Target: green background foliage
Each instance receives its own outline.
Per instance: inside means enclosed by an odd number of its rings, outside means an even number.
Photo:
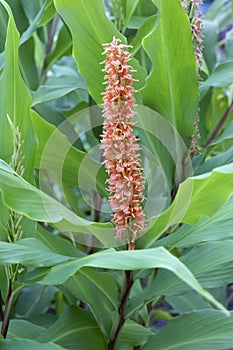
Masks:
[[[6,339],[2,330],[0,339],[0,348],[4,350],[36,349],[41,350],[95,349],[130,350],[177,349],[181,350],[214,349],[230,349],[233,345],[232,291],[233,275],[232,242],[233,206],[233,160],[232,67],[233,63],[232,38],[232,1],[215,0],[206,13],[204,20],[204,44],[202,69],[198,74],[194,51],[190,21],[179,0],[33,0],[0,0],[1,31],[0,36],[0,302],[0,320],[3,331],[7,319],[10,321]],[[111,41],[114,36],[131,45],[129,49],[132,55],[131,65],[135,70],[136,103],[135,132],[141,142],[142,152],[141,158],[146,180],[145,190],[148,227],[140,235],[133,251],[126,250],[128,246],[115,238],[106,188],[106,177],[99,147],[102,131],[101,110],[104,74],[102,70],[103,44]],[[21,133],[24,172],[21,177],[11,167],[15,136],[8,118]],[[22,237],[15,243],[9,242],[9,223],[13,212],[22,215]],[[200,152],[191,159],[188,151],[199,107]],[[12,282],[11,271],[16,271]]]

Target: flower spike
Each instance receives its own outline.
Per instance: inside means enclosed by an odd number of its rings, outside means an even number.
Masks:
[[[138,232],[146,227],[145,221],[145,216],[142,209],[144,182],[140,165],[139,152],[140,148],[137,142],[138,140],[133,133],[133,122],[135,99],[133,95],[136,91],[132,85],[135,80],[131,74],[136,71],[128,64],[130,58],[130,54],[126,49],[131,46],[121,44],[121,40],[114,37],[111,43],[104,44],[105,49],[103,53],[107,57],[101,64],[104,64],[105,80],[106,87],[103,96],[104,107],[103,112],[104,120],[103,127],[104,129],[101,142],[101,146],[105,160],[105,166],[109,177],[107,181],[110,194],[109,200],[113,213],[113,217],[112,221],[115,226],[116,237],[120,239],[126,239],[129,244],[129,249],[134,249],[134,242],[137,236]]]

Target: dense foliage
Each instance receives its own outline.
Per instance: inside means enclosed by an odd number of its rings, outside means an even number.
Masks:
[[[228,0],[214,0],[203,18],[197,12],[199,7],[192,9],[192,0],[0,0],[1,35],[0,39],[0,290],[1,350],[76,350],[103,349],[116,350],[170,350],[229,349],[233,347],[232,285],[233,281],[233,145],[233,2]],[[135,112],[132,139],[140,144],[140,163],[145,181],[141,187],[147,227],[139,232],[133,243],[116,235],[111,217],[102,150],[103,120],[102,106],[104,89],[103,44],[112,42],[114,37],[120,39],[131,55],[132,77],[124,78],[132,84],[136,106],[131,106]],[[107,84],[114,84],[114,78],[109,78]]]

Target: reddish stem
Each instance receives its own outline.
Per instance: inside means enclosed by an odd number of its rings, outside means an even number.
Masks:
[[[9,280],[8,293],[5,307],[2,324],[1,333],[4,338],[6,338],[9,326],[10,320],[11,311],[12,305],[12,283],[11,279]]]
[[[208,147],[215,138],[216,136],[219,132],[224,123],[230,114],[233,108],[233,100],[230,106],[229,106],[223,116],[220,120],[216,127],[212,133],[208,140],[204,146],[206,148]]]

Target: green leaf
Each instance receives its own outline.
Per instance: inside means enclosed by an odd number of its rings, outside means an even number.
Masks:
[[[85,153],[76,149],[72,147],[66,136],[59,131],[55,126],[45,121],[39,114],[32,110],[31,113],[33,126],[38,140],[38,147],[36,155],[35,166],[39,170],[41,166],[42,157],[46,147],[47,147],[49,154],[46,156],[50,158],[50,169],[54,169],[56,173],[57,168],[56,164],[60,164],[64,162],[65,158],[67,158],[67,164],[69,168],[66,172],[64,165],[63,167],[64,177],[69,184],[77,184],[77,178],[78,170],[79,166],[83,160]],[[47,145],[49,141],[54,134],[54,145],[50,152]],[[58,158],[61,154],[56,151],[59,144],[64,152],[63,154],[62,152],[60,162]],[[68,150],[68,156],[66,154]],[[71,168],[74,167],[74,169]]]
[[[82,256],[83,256],[83,253],[77,249],[74,245],[74,243],[67,239],[63,238],[59,235],[50,232],[46,230],[40,225],[38,225],[38,230],[36,234],[36,238],[48,247],[54,252],[58,254],[75,257]]]
[[[116,282],[114,278],[111,274],[104,272],[99,272],[93,269],[89,268],[83,268],[75,275],[69,278],[64,285],[74,296],[79,298],[83,301],[88,304],[97,321],[100,328],[105,336],[108,337],[111,332],[115,323],[115,319],[117,315],[117,311],[119,306],[118,294],[118,290]]]
[[[65,26],[64,24],[59,32],[58,37],[55,48],[54,49],[50,54],[46,56],[45,61],[47,69],[50,67],[63,56],[67,56],[71,55],[72,41],[70,33],[66,25]]]
[[[38,336],[46,330],[42,327],[34,324],[28,321],[21,319],[11,319],[8,332],[8,338],[11,339],[15,339],[15,338],[27,340],[25,339],[31,339],[33,340]],[[30,300],[32,304],[34,301]]]
[[[231,1],[219,0],[212,2],[212,3],[208,9],[208,10],[205,15],[205,19],[217,21],[219,26],[219,30],[221,30],[227,27],[229,25],[228,24],[232,23],[231,3]]]
[[[1,350],[48,350],[66,350],[66,349],[58,345],[52,343],[42,344],[32,340],[22,339],[16,339],[12,340],[0,340],[0,346]]]
[[[145,151],[145,158],[151,158],[149,165],[145,162],[144,168],[145,174],[148,174],[152,181],[156,181],[157,172],[162,170],[162,174],[166,183],[160,186],[162,193],[162,197],[168,196],[166,207],[170,204],[170,194],[174,185],[174,181],[177,186],[187,177],[192,174],[192,166],[190,158],[187,154],[187,149],[183,140],[172,124],[165,118],[155,111],[145,106],[138,106],[135,108],[136,114],[135,118],[136,126],[140,137],[142,149],[150,150],[150,157]],[[148,198],[154,197],[151,193],[156,185],[152,183],[149,187],[150,191]],[[156,167],[158,161],[161,169],[156,168],[156,175],[152,173],[153,167]],[[176,172],[176,179],[171,175]],[[183,162],[186,158],[185,170]],[[166,189],[162,189],[163,185]]]
[[[184,225],[177,231],[166,238],[158,241],[158,245],[162,245],[168,248],[169,247],[173,248],[174,247],[184,248],[191,247],[195,245],[203,242],[223,240],[232,237],[232,231],[233,219],[232,215],[233,209],[233,196],[226,205],[225,205],[210,218],[203,217],[196,225]]]
[[[191,177],[186,180],[180,185],[175,198],[171,206],[163,213],[159,216],[151,219],[149,227],[147,231],[138,242],[138,245],[145,248],[150,246],[165,232],[168,227],[181,223],[195,224],[204,216],[211,216],[225,204],[233,192],[233,162],[231,164],[216,168],[212,171],[213,172]]]
[[[35,17],[39,11],[42,5],[44,5],[44,4],[46,0],[34,0],[33,2],[29,2],[26,0],[20,0],[22,8],[26,15],[30,23],[31,22],[32,22]]]
[[[213,145],[216,145],[226,140],[233,139],[233,121],[229,123],[217,140],[211,143],[211,147]]]
[[[22,34],[28,26],[29,23],[28,22],[23,9],[22,7],[21,0],[17,1],[7,0],[9,1],[6,1],[10,7],[14,18],[16,23],[17,28],[20,34]]]
[[[209,70],[211,72],[213,69],[216,63],[216,47],[218,40],[218,23],[215,21],[206,20],[204,21],[203,38],[203,46],[204,44],[203,50],[203,54]]]
[[[153,332],[146,328],[129,319],[128,319],[122,329],[120,333],[118,344],[118,350],[132,350],[134,347],[139,346],[143,346],[153,334]]]
[[[0,157],[9,162],[11,161],[13,152],[13,131],[7,116],[13,123],[15,128],[18,127],[20,134],[21,132],[23,143],[22,147],[23,157],[22,162],[24,169],[23,177],[31,183],[34,183],[34,162],[36,146],[36,141],[30,118],[30,108],[31,98],[30,93],[23,80],[20,72],[19,65],[18,51],[19,47],[19,33],[15,24],[11,9],[5,1],[1,0],[0,3],[1,10],[3,6],[8,15],[8,21],[7,34],[5,46],[5,59],[3,71],[0,78]],[[32,236],[35,231],[35,225],[23,219],[22,224],[22,230],[25,235],[25,225],[27,225],[27,229]],[[4,225],[8,219],[8,213],[4,210],[1,216],[1,225]]]
[[[0,168],[5,171],[12,174],[15,174],[14,170],[8,165],[10,164],[8,164],[4,161],[1,159],[0,160]]]
[[[224,92],[222,88],[212,88],[214,89],[209,89],[207,93],[204,97],[200,102],[201,109],[200,114],[202,120],[200,124],[204,140],[202,142],[204,145],[209,139],[219,122],[219,120],[224,114],[228,108],[229,104],[228,98]],[[222,132],[222,127],[221,130]]]
[[[132,16],[128,24],[128,28],[131,29],[135,29],[139,30],[140,27],[141,29],[141,27],[149,17],[147,16]]]
[[[104,60],[102,54],[103,50],[102,44],[112,40],[113,36],[117,36],[123,38],[115,28],[111,21],[109,21],[105,14],[104,5],[103,0],[97,0],[94,2],[90,0],[73,1],[68,3],[64,0],[55,0],[54,2],[57,10],[70,29],[73,40],[73,53],[78,65],[80,73],[87,83],[90,93],[95,101],[98,103],[102,103],[101,92],[103,89],[102,84],[104,80],[101,64],[99,63]]]
[[[209,77],[201,84],[200,89],[200,93],[202,97],[204,96],[210,87],[227,87],[232,84],[233,80],[233,61],[229,61],[222,63],[218,64]]]
[[[192,290],[190,290],[187,292],[179,296],[175,295],[170,296],[166,296],[166,300],[173,309],[180,314],[196,311],[198,310],[209,309],[209,305],[207,301],[205,300],[198,294]],[[225,295],[224,295],[223,303],[225,303]],[[223,292],[225,294],[225,289]]]
[[[8,270],[7,266],[0,266],[0,276],[1,294],[2,299],[5,305],[8,295],[8,289],[9,285],[8,276]]]
[[[96,190],[96,181],[98,190],[100,190],[102,194],[106,194],[105,181],[106,177],[105,172],[101,164],[96,161],[86,153],[76,149],[71,145],[66,136],[61,132],[62,130],[65,134],[68,123],[61,124],[59,128],[57,128],[53,125],[47,122],[34,111],[31,111],[33,125],[38,141],[38,148],[36,156],[35,165],[36,169],[44,168],[56,174],[60,174],[64,182],[71,185],[77,185],[79,181],[87,187]],[[78,134],[71,137],[74,138],[73,143],[78,138]],[[81,165],[83,170],[79,172]],[[98,173],[98,180],[95,179]],[[85,165],[82,163],[85,159]],[[93,172],[89,172],[91,168]],[[59,147],[59,153],[57,151]]]
[[[2,31],[1,29],[0,38],[0,52],[2,53],[1,56],[1,70],[2,68],[2,61],[4,53],[5,43],[6,38],[7,30],[8,17],[6,12],[3,7],[0,7],[0,11],[1,25]]]
[[[179,133],[183,138],[185,142],[189,143],[189,138],[193,131],[193,125],[196,115],[198,99],[197,68],[193,50],[189,20],[182,7],[179,0],[152,0],[159,10],[159,17],[153,32],[142,40],[142,44],[152,63],[153,67],[151,72],[147,79],[147,86],[141,90],[144,104],[157,111],[169,120],[176,128]]]
[[[52,303],[54,300],[55,293],[57,292],[57,288],[53,286],[44,286],[37,284],[32,285],[22,289],[19,296],[17,300],[16,309],[16,313],[18,318],[29,319],[34,316],[39,316],[37,315],[45,314],[53,306]],[[13,328],[14,334],[14,338],[28,338],[33,339],[37,336],[42,333],[42,330],[38,332],[37,327],[33,324],[31,324],[31,335],[27,336],[28,333],[29,335],[30,323],[28,327],[26,326],[20,327],[16,320],[16,324]],[[19,329],[22,328],[25,330],[24,336],[21,329],[21,336]],[[33,336],[34,328],[37,334]],[[16,333],[18,329],[18,334]]]
[[[232,253],[232,248],[233,244],[231,240],[227,241],[200,244],[192,249],[185,255],[180,258],[180,259],[193,273],[201,284],[206,288],[215,288],[224,286],[232,281],[233,262]],[[189,287],[168,271],[164,271],[160,270],[157,275],[149,287],[131,299],[127,312],[129,316],[136,310],[141,308],[145,304],[155,299],[159,295],[173,296],[182,295],[188,291],[191,291]],[[189,301],[192,305],[193,301],[190,297]]]
[[[117,270],[137,270],[157,268],[163,268],[171,271],[184,282],[199,293],[218,308],[226,311],[221,304],[220,304],[206,291],[202,288],[187,268],[175,257],[162,247],[159,248],[130,251],[120,251],[108,250],[100,253],[92,254],[92,255],[52,267],[45,277],[40,280],[40,283],[52,285],[57,284],[63,284],[69,278],[78,272],[83,267],[96,267]]]
[[[55,253],[43,243],[33,238],[29,238],[21,240],[14,244],[5,242],[0,242],[0,264],[3,265],[16,264],[22,262],[26,266],[52,266],[61,262],[73,259],[73,257],[71,257]]]
[[[40,21],[39,25],[37,26],[42,26],[49,22],[52,18],[55,15],[56,11],[53,1],[54,0],[46,0],[46,4],[45,9],[43,16]]]
[[[25,169],[24,174],[24,178],[31,182],[34,180],[33,172],[36,141],[31,123],[30,110],[31,96],[20,74],[18,58],[19,36],[10,7],[8,5],[5,1],[1,0],[0,3],[6,9],[9,16],[7,36],[5,50],[6,55],[4,68],[0,80],[0,130],[2,131],[0,139],[0,157],[9,162],[13,151],[12,131],[7,118],[7,113],[16,127],[17,125],[22,135],[24,142],[23,150],[24,156],[23,164]]]
[[[195,170],[195,174],[197,175],[209,172],[216,168],[216,167],[220,167],[227,164],[233,163],[233,146],[232,146],[225,152],[223,152],[219,154],[218,155],[208,159]]]
[[[45,84],[40,86],[33,96],[32,103],[31,107],[37,104],[57,99],[58,98],[64,96],[73,91],[79,89],[86,90],[86,87],[87,88],[85,83],[81,77],[77,75],[78,76],[66,76],[54,77],[48,78]]]
[[[78,65],[81,76],[84,78],[88,86],[90,94],[97,103],[102,103],[101,93],[104,89],[103,85],[104,77],[100,63],[104,60],[102,55],[103,49],[102,44],[112,41],[113,37],[119,37],[124,44],[126,41],[125,37],[117,31],[112,22],[107,17],[105,13],[104,4],[104,0],[97,0],[93,2],[92,0],[76,0],[68,2],[65,0],[55,0],[55,5],[58,12],[68,26],[71,32],[73,40],[73,54]],[[145,73],[144,69],[141,68],[136,60],[132,60],[131,64],[138,72],[134,74],[134,78],[140,80],[135,83],[135,88],[138,89],[144,85]]]
[[[126,30],[128,23],[134,12],[139,2],[139,0],[127,0],[123,2],[126,2],[125,6],[126,8],[124,22],[123,33]]]
[[[232,254],[233,242],[229,239],[228,241],[214,242],[200,244],[192,249],[180,259],[193,273],[201,284],[206,288],[212,288],[224,286],[232,281],[232,275],[233,261]],[[190,289],[185,284],[181,283],[179,279],[167,271],[160,271],[155,279],[149,288],[150,294],[156,293],[166,295],[180,295]]]
[[[233,339],[232,329],[233,325],[233,321],[232,314],[230,318],[226,318],[224,315],[217,311],[204,310],[202,311],[198,311],[182,315],[171,320],[167,326],[162,329],[159,333],[153,336],[145,347],[143,347],[143,350],[198,350],[221,350],[232,347]]]
[[[65,311],[53,325],[37,338],[38,341],[43,342],[55,342],[65,348],[72,350],[83,349],[88,350],[92,350],[94,343],[95,348],[103,350],[107,349],[107,346],[105,342],[104,338],[99,329],[93,317],[89,311],[82,309],[74,307],[68,307]]]
[[[116,245],[113,228],[111,223],[97,223],[83,219],[75,214],[51,197],[42,192],[25,181],[21,178],[10,173],[0,169],[0,192],[2,192],[3,200],[6,205],[13,210],[35,221],[49,222],[56,223],[56,227],[65,232],[72,231],[74,236],[77,232],[77,240],[79,233],[93,234],[107,247]]]
[[[132,43],[130,44],[133,46],[131,50],[131,52],[133,55],[140,49],[142,42],[143,38],[148,35],[154,29],[158,16],[156,15],[154,15],[145,20],[145,21],[142,26],[138,29],[137,33],[133,39]]]
[[[45,2],[41,7],[39,11],[33,20],[30,25],[27,29],[22,35],[20,39],[20,45],[21,45],[27,41],[33,34],[36,30],[39,23],[44,13],[45,7]]]
[[[25,82],[27,85],[31,90],[35,90],[38,88],[39,82],[38,70],[37,69],[34,57],[35,44],[32,36],[30,39],[26,41],[23,45],[21,45],[19,49],[20,67],[21,73]]]

